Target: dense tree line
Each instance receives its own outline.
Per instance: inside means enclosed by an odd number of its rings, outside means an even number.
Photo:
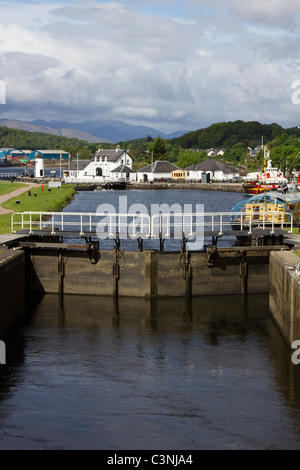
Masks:
[[[188,133],[181,137],[172,140],[173,145],[178,145],[184,148],[196,148],[203,149],[224,147],[222,148],[230,147],[240,141],[244,141],[245,145],[249,146],[253,148],[260,144],[262,140],[262,135],[268,141],[285,132],[283,128],[277,124],[262,124],[256,121],[246,122],[240,120],[232,122],[226,122],[216,123],[206,128]]]
[[[290,135],[286,132],[269,142],[270,153],[270,157],[273,165],[275,165],[285,172],[290,176],[293,169],[300,170],[300,148],[298,135]],[[262,155],[260,157],[262,160]]]
[[[28,150],[33,150],[31,151],[42,149],[44,150],[49,149],[57,150],[59,149],[64,150],[74,156],[80,149],[89,147],[92,149],[97,146],[89,144],[85,141],[74,138],[68,138],[51,134],[35,132],[34,133],[22,130],[12,129],[2,126],[0,129],[0,148],[12,148]]]
[[[263,163],[263,152],[259,153],[257,158],[249,158],[247,147],[253,148],[263,143],[269,146],[272,163],[285,171],[291,171],[295,168],[300,170],[300,131],[299,127],[284,129],[277,124],[263,124],[256,122],[235,121],[231,122],[214,124],[205,129],[190,132],[179,138],[167,140],[158,137],[154,140],[150,135],[144,138],[119,143],[120,147],[128,151],[133,159],[135,169],[145,166],[153,160],[167,160],[182,168],[186,167],[195,163],[200,163],[208,158],[205,149],[224,149],[224,155],[215,155],[211,157],[236,166],[240,164],[246,165],[250,171],[261,167]],[[90,159],[92,154],[100,147],[107,148],[115,148],[116,144],[91,144],[82,140],[43,133],[33,133],[21,130],[10,129],[6,127],[0,127],[0,147],[6,147],[30,150],[47,149],[61,149],[74,156],[78,153],[80,159]]]

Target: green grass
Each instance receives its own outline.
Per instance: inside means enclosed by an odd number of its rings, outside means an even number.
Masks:
[[[31,196],[28,195],[28,191],[16,197],[10,199],[1,205],[4,208],[9,209],[15,212],[33,211],[50,212],[60,212],[64,207],[70,203],[75,193],[75,191],[71,185],[63,185],[61,189],[57,188],[51,188],[51,191],[48,191],[48,186],[43,184],[43,192],[41,187],[31,188]],[[0,216],[0,234],[11,234],[11,218],[12,214],[5,214]],[[16,204],[17,199],[21,204]]]
[[[299,258],[300,256],[300,251],[298,250],[297,250],[293,252],[298,256]]]
[[[299,234],[300,232],[300,227],[293,227],[292,233],[295,234]],[[286,231],[289,231],[289,228],[285,228],[282,230]]]
[[[25,187],[26,185],[22,183],[1,182],[0,182],[0,196],[7,194],[13,191],[22,187]]]
[[[11,214],[3,214],[5,215],[0,215],[0,234],[11,234]]]

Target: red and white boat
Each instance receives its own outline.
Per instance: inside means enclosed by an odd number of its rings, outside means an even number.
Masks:
[[[248,180],[246,179],[243,187],[246,193],[252,195],[256,195],[266,191],[281,189],[287,188],[288,180],[284,175],[277,167],[273,167],[269,158],[269,154],[267,154],[267,158],[265,155],[265,165],[264,172],[259,172],[254,175],[250,176]]]
[[[300,172],[299,172],[294,169],[292,172],[293,176],[293,180],[288,184],[289,189],[294,190],[300,190]]]

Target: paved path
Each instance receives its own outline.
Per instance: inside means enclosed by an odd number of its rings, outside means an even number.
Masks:
[[[31,184],[26,184],[26,186],[15,190],[9,193],[2,196],[0,196],[0,215],[15,212],[12,210],[2,208],[2,203],[3,203],[10,199],[14,197],[16,197],[25,192],[29,190],[34,187],[38,187],[41,185],[33,183]]]

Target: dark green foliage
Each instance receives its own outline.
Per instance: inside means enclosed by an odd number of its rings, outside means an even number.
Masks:
[[[243,141],[246,146],[254,147],[260,144],[263,136],[267,142],[272,139],[284,132],[283,128],[277,124],[262,124],[256,121],[250,122],[245,122],[241,120],[231,122],[226,122],[216,123],[206,128],[188,133],[181,137],[172,140],[171,142],[185,148],[201,148],[199,149],[217,148],[230,146],[230,147],[239,142]]]
[[[21,130],[12,129],[5,127],[0,127],[0,148],[11,148],[31,150],[48,149],[59,150],[57,149],[65,150],[73,156],[80,148],[92,146],[85,141],[74,138],[68,138],[45,133],[34,133]]]
[[[151,151],[153,152],[153,156],[154,160],[163,160],[166,158],[167,152],[167,147],[165,141],[159,135],[154,141],[152,145],[151,146]]]

